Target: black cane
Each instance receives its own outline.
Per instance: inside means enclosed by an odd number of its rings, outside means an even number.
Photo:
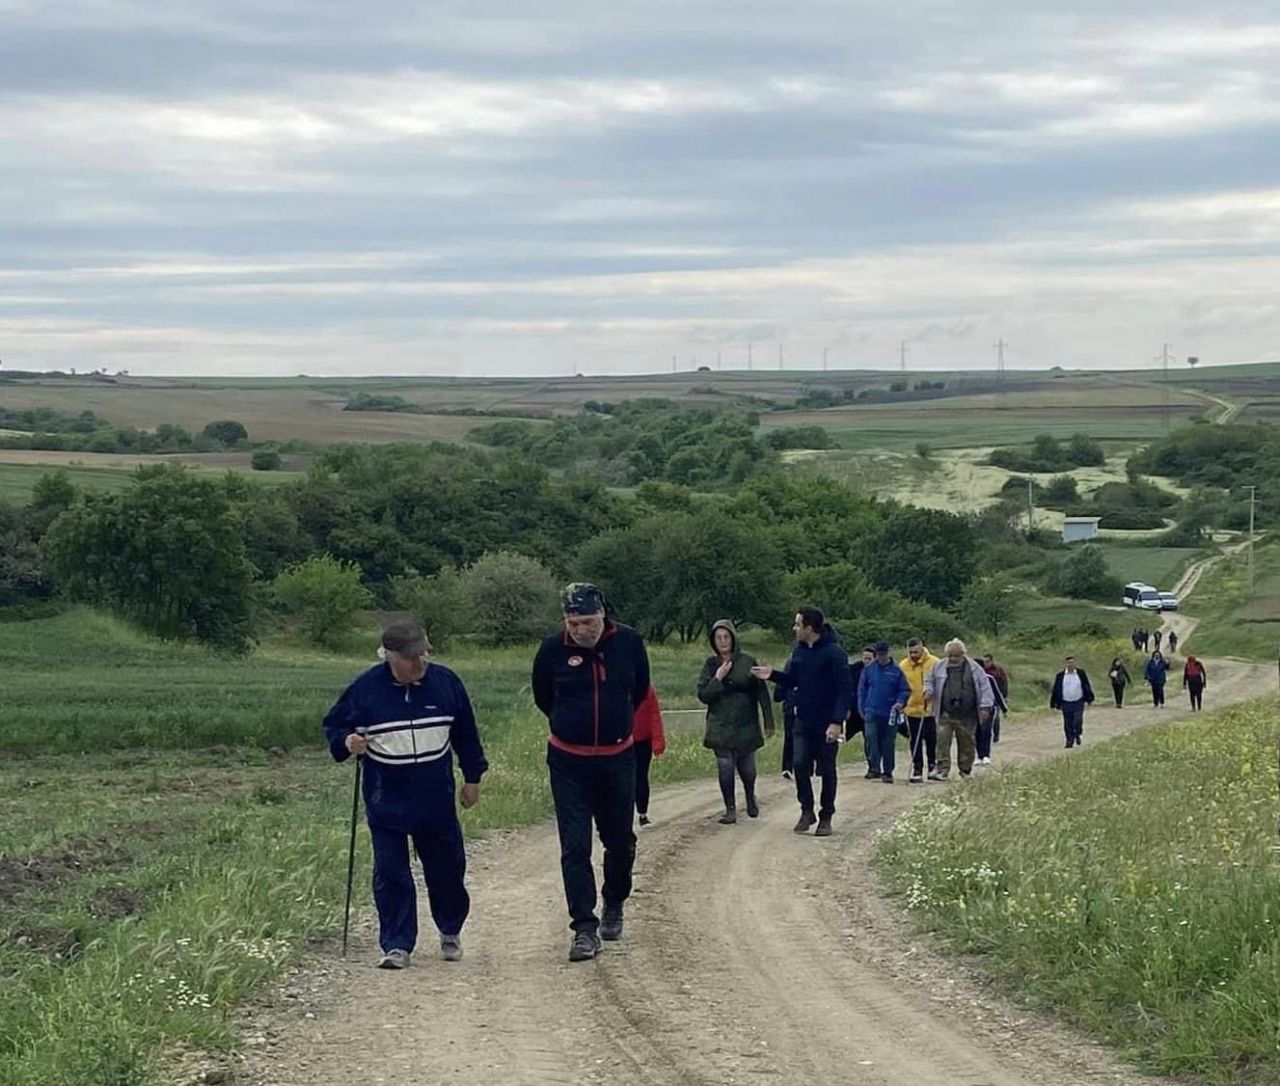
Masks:
[[[345,908],[342,941],[342,957],[346,957],[348,945],[349,924],[353,887],[356,835],[361,783],[362,756],[357,754],[354,780],[349,845]],[[367,729],[358,727],[357,734],[364,736]]]

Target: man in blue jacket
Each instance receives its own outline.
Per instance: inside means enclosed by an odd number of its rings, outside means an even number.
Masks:
[[[569,958],[575,962],[594,959],[602,949],[601,939],[616,941],[623,935],[623,905],[631,893],[636,844],[633,822],[635,788],[634,713],[649,692],[650,670],[644,642],[636,631],[609,618],[601,590],[593,584],[574,583],[562,590],[564,630],[543,640],[532,666],[533,701],[549,720],[547,760],[560,840],[562,874],[573,932]],[[597,890],[592,861],[592,822],[604,847],[603,911],[596,919]]]
[[[333,759],[340,762],[353,755],[365,758],[362,788],[374,854],[373,891],[379,917],[380,968],[407,968],[418,937],[415,887],[408,849],[410,839],[421,863],[432,916],[439,931],[443,959],[457,962],[462,956],[460,934],[471,904],[465,885],[466,860],[461,827],[456,813],[453,753],[457,755],[465,782],[460,793],[463,807],[472,807],[479,799],[481,778],[488,768],[468,694],[457,675],[441,665],[429,663],[430,646],[422,628],[412,621],[390,625],[382,634],[382,662],[362,673],[346,688],[323,722]]]
[[[804,834],[817,822],[816,836],[830,836],[837,792],[837,753],[852,702],[852,688],[847,655],[820,609],[808,607],[798,610],[793,623],[796,644],[785,671],[762,665],[751,669],[757,678],[773,681],[795,699],[794,766],[796,790],[802,813],[793,831]],[[822,779],[820,805],[815,818],[812,776],[815,764]]]
[[[873,646],[874,658],[863,670],[857,694],[859,708],[865,721],[866,741],[869,757],[868,779],[879,779],[886,783],[892,784],[896,760],[896,735],[895,716],[903,710],[911,695],[910,685],[900,666],[891,658],[889,642],[881,640]]]

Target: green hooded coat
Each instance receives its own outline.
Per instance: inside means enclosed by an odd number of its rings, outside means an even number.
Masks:
[[[715,751],[732,751],[743,753],[758,749],[764,745],[761,721],[768,732],[773,730],[772,701],[767,684],[751,675],[750,669],[757,664],[755,658],[739,650],[736,629],[729,620],[720,620],[712,625],[709,635],[713,649],[716,630],[726,629],[733,638],[733,661],[731,670],[723,681],[714,677],[722,662],[716,653],[705,661],[698,680],[697,696],[707,707],[704,746]]]

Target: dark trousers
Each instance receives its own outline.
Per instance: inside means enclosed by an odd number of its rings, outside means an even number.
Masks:
[[[1187,688],[1190,699],[1191,708],[1195,711],[1200,711],[1203,707],[1203,693],[1205,684],[1201,681],[1192,680],[1187,683]]]
[[[795,720],[794,713],[784,708],[784,716],[783,720],[784,732],[782,755],[782,772],[790,772],[794,771],[794,742]]]
[[[978,759],[991,757],[994,730],[996,726],[996,713],[994,709],[988,719],[984,722],[980,717],[976,726],[975,738],[976,756]]]
[[[1165,685],[1162,681],[1161,683],[1152,683],[1151,686],[1153,705],[1157,707],[1162,707],[1165,703]]]
[[[757,772],[755,751],[716,750],[715,754],[717,762],[718,779],[725,807],[730,810],[736,806],[735,794],[736,788],[735,771],[742,781],[744,790],[744,796],[750,801],[754,800]]]
[[[811,777],[816,769],[821,778],[820,805],[817,814],[822,818],[829,818],[834,814],[837,789],[837,756],[839,744],[827,741],[824,728],[817,729],[807,728],[798,723],[794,730],[795,742],[795,780],[798,803],[803,811],[814,812],[814,795]]]
[[[1063,716],[1065,738],[1069,744],[1079,741],[1082,737],[1085,707],[1085,701],[1081,699],[1073,702],[1064,702],[1061,707]]]
[[[936,718],[932,716],[907,716],[909,735],[909,747],[911,754],[913,775],[921,777],[926,763],[930,773],[935,770],[937,762],[937,729]]]
[[[1113,680],[1112,685],[1113,692],[1116,708],[1123,707],[1125,688],[1126,684],[1122,682],[1114,682]]]
[[[596,878],[592,862],[592,826],[598,831],[604,850],[602,895],[606,906],[620,906],[631,893],[636,844],[633,822],[636,775],[634,748],[607,756],[578,756],[549,747],[547,761],[561,847],[561,869],[567,902],[573,930],[594,930],[598,927]]]
[[[882,775],[892,775],[895,769],[897,732],[890,717],[867,716],[865,725],[868,742],[868,763],[870,772]]]
[[[411,869],[408,847],[411,839],[422,867],[432,917],[440,934],[455,935],[460,932],[469,912],[470,900],[465,885],[466,860],[461,828],[455,816],[451,822],[440,826],[423,828],[412,833],[369,825],[373,854],[373,892],[379,919],[379,943],[384,952],[396,949],[411,951],[416,947],[418,924],[414,875]]]
[[[635,809],[638,814],[647,815],[649,806],[650,792],[649,771],[652,759],[652,742],[648,740],[634,742],[635,756]]]

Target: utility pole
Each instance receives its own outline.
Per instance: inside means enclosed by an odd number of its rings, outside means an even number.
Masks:
[[[1255,578],[1254,546],[1255,532],[1256,488],[1255,484],[1243,487],[1249,491],[1249,507],[1250,511],[1249,520],[1248,549],[1248,586],[1250,597],[1254,594]]]
[[[1028,537],[1034,532],[1034,479],[1028,475],[1027,481],[1028,521]]]
[[[784,345],[780,342],[778,346],[778,369],[781,370],[784,368]]]
[[[1001,338],[995,346],[997,351],[997,380],[1002,383],[1005,375],[1005,357],[1004,353],[1006,345],[1005,341]]]
[[[747,365],[748,373],[753,369],[753,341],[748,340]]]
[[[900,371],[905,374],[906,370],[906,360],[908,351],[907,346],[907,342],[904,340],[900,342],[899,352],[900,360]]]
[[[1161,358],[1163,374],[1162,381],[1162,394],[1164,427],[1167,434],[1170,428],[1169,376],[1170,350],[1170,344],[1164,343]]]
[[[677,372],[677,357],[674,353],[672,356],[672,371],[673,373]]]
[[[825,373],[828,369],[828,360],[829,348],[825,347],[823,349],[823,370]]]

